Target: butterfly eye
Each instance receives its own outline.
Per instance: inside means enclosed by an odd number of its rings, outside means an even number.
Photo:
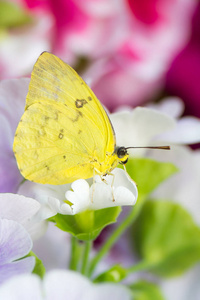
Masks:
[[[118,158],[122,158],[127,155],[127,149],[124,147],[119,147],[117,150],[117,154]]]

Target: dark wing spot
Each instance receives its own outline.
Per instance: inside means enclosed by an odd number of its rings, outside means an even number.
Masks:
[[[58,137],[61,139],[62,139],[64,135],[61,133],[60,132]]]
[[[45,115],[44,118],[46,122],[49,120],[49,117]]]
[[[64,129],[61,129],[60,132],[63,133],[64,131]]]
[[[64,155],[63,158],[66,159],[66,155]]]
[[[88,96],[88,100],[91,101],[92,101],[92,97],[90,96]]]
[[[45,167],[49,172],[50,168],[49,167],[46,163]]]
[[[82,108],[85,104],[89,103],[84,99],[76,99],[75,104],[75,106],[78,108]]]
[[[82,132],[82,130],[80,130],[79,129],[78,134],[81,134]]]

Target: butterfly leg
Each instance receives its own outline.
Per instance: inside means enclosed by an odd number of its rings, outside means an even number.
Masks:
[[[115,202],[114,193],[114,183],[115,175],[113,173],[109,172],[105,174],[107,175],[111,175],[113,177],[112,180],[111,186],[112,194],[112,201]],[[103,181],[105,180],[104,178]]]

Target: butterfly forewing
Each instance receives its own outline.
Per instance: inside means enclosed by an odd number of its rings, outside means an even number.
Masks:
[[[94,158],[102,162],[104,161],[106,152],[113,152],[115,145],[115,138],[112,126],[106,113],[99,101],[90,89],[72,68],[50,53],[45,52],[39,58],[34,67],[32,74],[26,101],[26,109],[16,132],[14,144],[14,150],[20,170],[26,178],[40,183],[59,184],[67,183],[79,178],[88,178],[94,175],[91,162]]]

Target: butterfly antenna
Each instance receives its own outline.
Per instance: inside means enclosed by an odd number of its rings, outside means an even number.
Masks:
[[[168,150],[170,150],[170,146],[147,146],[145,147],[126,147],[126,149],[136,149],[140,148],[153,149]]]

